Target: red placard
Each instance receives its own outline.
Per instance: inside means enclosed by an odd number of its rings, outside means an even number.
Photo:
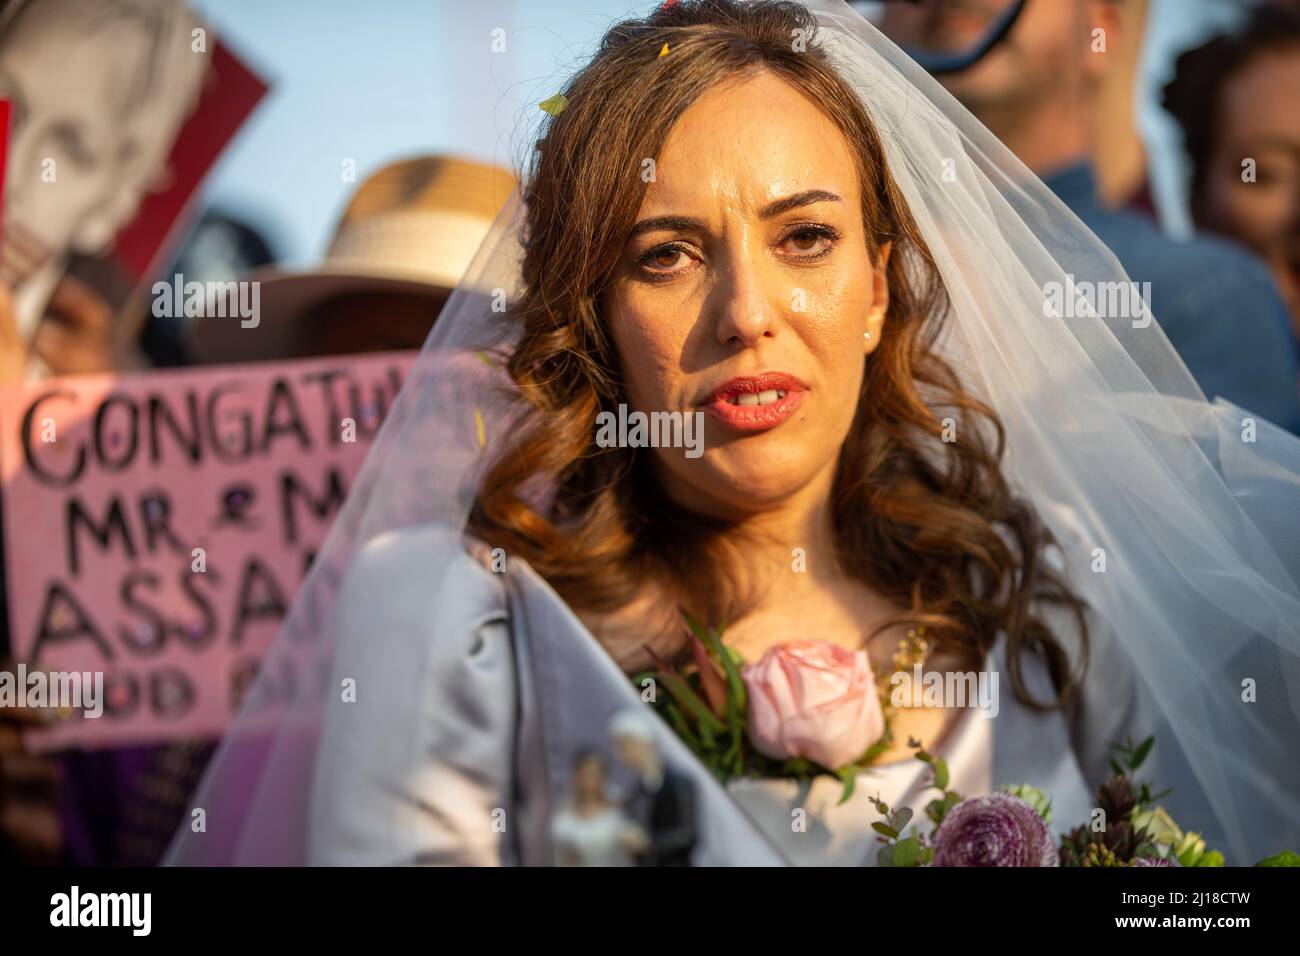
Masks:
[[[133,288],[156,277],[156,272],[164,267],[175,236],[185,228],[185,214],[204,177],[269,88],[265,83],[226,47],[217,42],[212,51],[212,67],[205,81],[196,107],[179,132],[169,157],[170,186],[165,190],[147,195],[133,220],[119,232],[109,256]]]

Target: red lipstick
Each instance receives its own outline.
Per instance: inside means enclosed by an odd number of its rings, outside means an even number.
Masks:
[[[739,376],[728,381],[714,391],[703,407],[718,420],[735,430],[745,432],[757,432],[774,428],[787,420],[801,403],[807,391],[806,385],[793,376],[779,372],[767,372],[754,376]]]

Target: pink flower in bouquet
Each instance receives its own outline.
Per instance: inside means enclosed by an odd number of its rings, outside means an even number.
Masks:
[[[759,752],[776,760],[802,756],[832,771],[858,760],[885,732],[884,718],[866,650],[852,651],[827,642],[800,640],[771,647],[759,661],[741,669],[748,696],[748,737]]]

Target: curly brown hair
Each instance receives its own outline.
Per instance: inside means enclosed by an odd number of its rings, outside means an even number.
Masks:
[[[999,468],[1005,436],[993,409],[965,390],[954,371],[933,349],[949,304],[939,273],[884,159],[882,144],[865,105],[815,42],[816,18],[800,4],[768,1],[686,0],[610,27],[593,59],[563,90],[568,106],[550,120],[525,174],[524,291],[509,313],[520,329],[507,369],[529,409],[511,449],[488,468],[470,518],[470,530],[483,541],[526,559],[579,614],[615,611],[652,588],[667,618],[679,603],[709,621],[733,620],[749,599],[736,571],[746,565],[731,524],[682,510],[669,501],[654,477],[646,451],[595,444],[596,414],[625,402],[619,358],[602,317],[602,300],[642,201],[641,157],[656,156],[676,121],[699,96],[722,81],[766,69],[820,105],[849,141],[858,164],[866,235],[873,260],[886,242],[893,244],[887,268],[889,303],[882,342],[867,358],[855,421],[840,453],[831,502],[839,568],[907,611],[872,632],[902,623],[923,624],[939,648],[981,662],[1000,631],[1006,633],[1013,690],[1026,705],[1042,710],[1063,706],[1074,683],[1067,653],[1034,607],[1038,600],[1063,604],[1073,612],[1087,647],[1082,603],[1043,558],[1052,541],[1031,507],[1013,495]],[[1023,686],[1020,661],[1027,651],[1045,659],[1058,696],[1050,702],[1034,701]],[[943,441],[942,415],[960,422],[961,441]],[[666,42],[675,55],[672,73],[662,70],[656,54]],[[555,490],[543,505],[532,492],[539,478]],[[668,622],[647,625],[647,633],[680,633]]]

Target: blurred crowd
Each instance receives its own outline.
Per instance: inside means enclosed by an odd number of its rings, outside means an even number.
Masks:
[[[148,201],[173,183],[179,144],[197,129],[189,122],[211,84],[217,38],[195,39],[203,24],[182,0],[11,0],[0,6],[0,95],[10,110],[4,179],[0,284],[0,386],[91,373],[137,374],[149,368],[255,362],[419,348],[516,182],[511,171],[455,155],[404,156],[362,174],[360,184],[339,184],[350,196],[317,269],[291,272],[278,268],[275,242],[252,222],[202,203],[202,191],[170,205]],[[1240,3],[1237,24],[1179,55],[1160,102],[1180,128],[1195,235],[1176,239],[1160,228],[1149,183],[1150,155],[1139,133],[1135,92],[1148,7],[1146,0],[1028,0],[998,48],[966,68],[939,79],[1109,245],[1135,281],[1151,283],[1151,310],[1209,399],[1218,395],[1293,431],[1300,431],[1300,2]],[[208,740],[50,755],[29,753],[22,732],[47,718],[36,710],[0,708],[0,858],[39,864],[148,865],[157,864],[214,747]],[[877,23],[903,47],[952,53],[976,41],[1008,0],[926,0],[884,4]],[[148,290],[178,274],[198,282],[259,281],[261,322],[247,329],[223,316],[157,314]],[[145,254],[123,257],[127,231],[161,237]],[[0,586],[0,669],[11,668],[4,597]]]

